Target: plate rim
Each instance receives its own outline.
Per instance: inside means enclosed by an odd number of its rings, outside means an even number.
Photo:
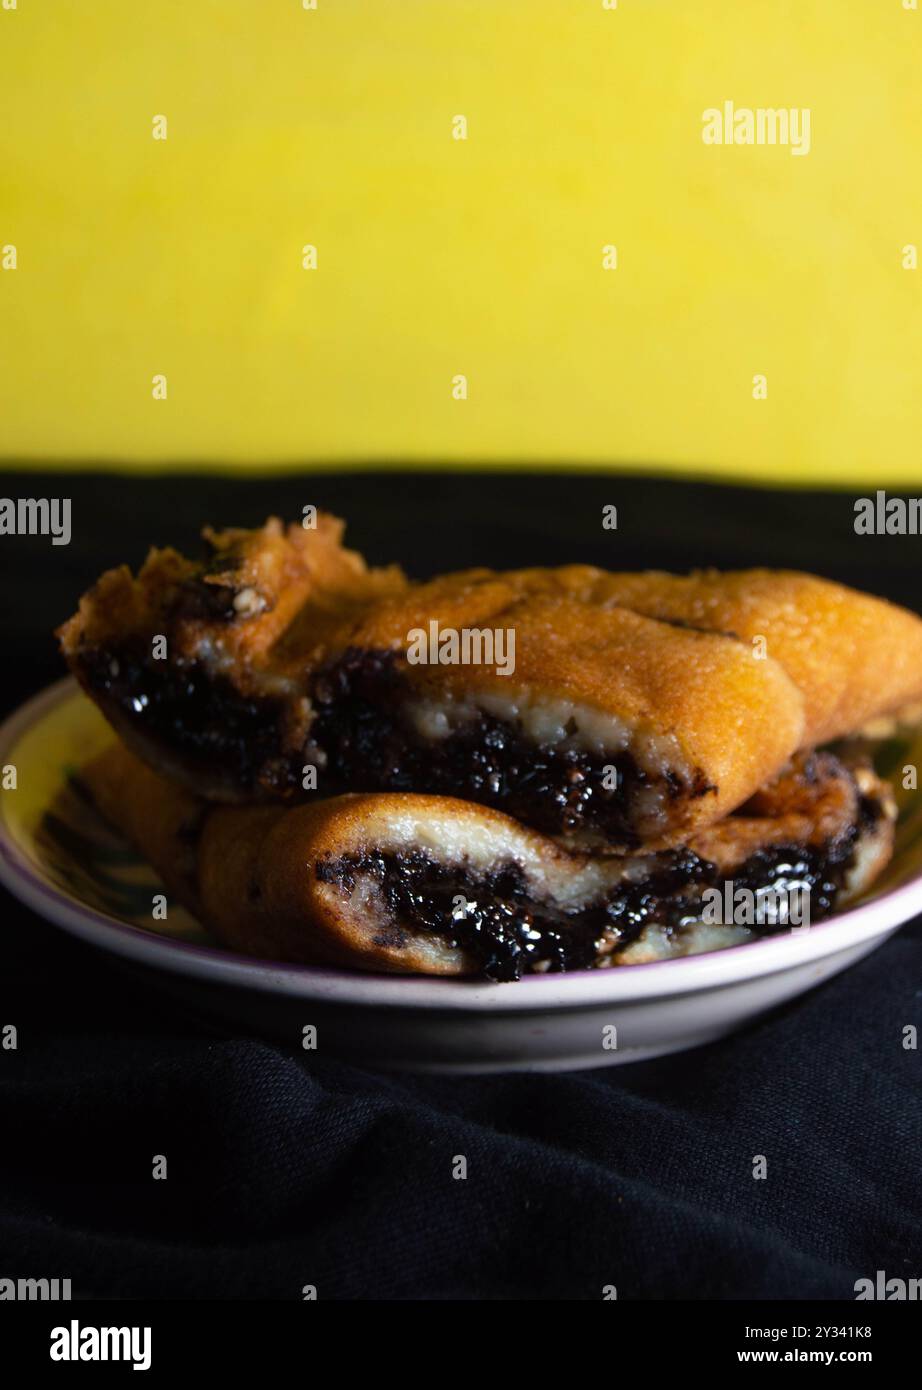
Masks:
[[[303,965],[235,954],[219,945],[204,945],[166,938],[87,905],[50,882],[13,839],[3,795],[0,799],[0,881],[13,895],[40,916],[94,946],[139,964],[201,980],[323,1002],[392,1009],[473,1012],[492,1014],[628,1005],[745,984],[816,963],[889,934],[922,911],[922,873],[876,898],[802,931],[695,955],[604,970],[527,976],[516,982],[498,983],[367,972]],[[88,700],[73,677],[68,675],[35,693],[0,724],[0,767],[20,739],[61,705],[77,697]]]

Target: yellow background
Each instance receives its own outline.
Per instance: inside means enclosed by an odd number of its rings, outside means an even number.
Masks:
[[[782,479],[907,481],[922,478],[922,272],[902,269],[902,246],[922,243],[922,14],[892,0],[623,0],[610,12],[597,0],[319,0],[316,12],[296,0],[17,0],[16,10],[0,9],[0,245],[16,244],[20,267],[0,273],[0,454],[8,461],[180,463],[247,466],[330,461],[623,464]],[[739,106],[811,108],[812,152],[801,158],[780,147],[705,147],[701,112],[730,98]],[[303,244],[318,246],[318,270],[301,269]],[[451,398],[454,374],[468,376],[469,400]],[[153,374],[167,375],[168,400],[152,400]],[[753,374],[768,376],[768,400],[752,399]],[[602,270],[604,244],[618,246],[618,270]],[[152,140],[152,118],[168,117],[168,140]],[[469,121],[467,142],[451,139],[455,114]]]

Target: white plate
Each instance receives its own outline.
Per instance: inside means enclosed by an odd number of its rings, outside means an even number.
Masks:
[[[49,921],[144,973],[187,1002],[301,1050],[305,1027],[314,1025],[318,1052],[376,1067],[442,1071],[560,1070],[616,1064],[685,1049],[717,1038],[824,981],[865,955],[922,908],[922,797],[903,792],[896,855],[868,901],[812,928],[701,956],[594,972],[532,976],[511,985],[378,975],[284,964],[232,954],[216,945],[188,915],[171,909],[169,925],[150,920],[150,902],[159,885],[150,868],[97,818],[80,796],[78,768],[113,736],[100,715],[68,677],[33,698],[0,727],[0,767],[16,766],[17,787],[0,795],[0,877],[11,892]],[[917,732],[882,744],[878,763],[884,773],[909,761],[919,765]]]

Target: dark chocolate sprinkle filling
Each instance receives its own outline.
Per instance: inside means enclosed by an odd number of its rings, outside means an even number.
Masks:
[[[512,861],[488,874],[437,862],[423,852],[393,853],[378,850],[319,861],[315,867],[317,880],[339,886],[350,897],[360,874],[370,876],[378,885],[389,919],[378,931],[382,943],[389,940],[388,932],[414,931],[436,935],[469,956],[479,974],[493,981],[512,981],[537,970],[556,972],[591,968],[616,957],[652,923],[662,925],[669,934],[680,933],[700,910],[700,892],[707,887],[721,888],[726,880],[715,865],[684,849],[660,854],[657,868],[641,883],[619,885],[598,901],[576,912],[565,912],[551,902],[536,900],[520,867]],[[849,834],[823,847],[787,846],[758,851],[730,875],[735,890],[787,892],[796,884],[809,888],[810,921],[817,921],[831,913],[853,854],[856,828]],[[784,920],[751,923],[755,935],[768,936],[789,929]],[[460,911],[453,905],[460,895],[467,905]],[[602,947],[614,941],[612,951]]]
[[[310,736],[327,757],[330,774],[343,786],[373,791],[411,791],[453,796],[492,806],[550,835],[588,831],[604,841],[634,848],[641,842],[635,825],[639,793],[655,784],[669,801],[685,793],[698,797],[715,790],[699,772],[689,787],[674,771],[653,779],[627,751],[598,756],[572,747],[534,743],[512,724],[483,713],[444,738],[426,741],[411,725],[404,707],[410,692],[401,674],[396,653],[352,649],[314,677],[312,695],[316,713]],[[617,778],[611,779],[609,768],[616,768]]]
[[[311,692],[316,714],[310,733],[312,744],[325,759],[325,791],[407,791],[453,796],[492,806],[549,835],[585,833],[634,849],[642,840],[635,826],[637,799],[654,781],[627,751],[598,756],[570,747],[533,743],[515,726],[483,713],[444,739],[425,740],[411,724],[405,708],[409,692],[393,652],[351,651],[313,677]],[[187,760],[196,772],[236,788],[241,795],[302,799],[302,767],[312,754],[283,746],[286,699],[243,696],[226,677],[216,676],[196,661],[154,660],[148,644],[141,639],[109,649],[89,649],[80,655],[81,671],[94,693],[147,735]],[[714,790],[700,773],[690,787],[671,769],[655,782],[667,802],[687,793],[696,797]],[[185,597],[191,603],[232,603],[232,590],[217,586],[215,596]],[[609,786],[611,766],[616,769],[615,786]]]
[[[286,702],[267,698],[249,699],[239,693],[226,678],[211,675],[197,663],[154,659],[148,644],[140,641],[111,650],[89,649],[80,654],[81,673],[104,705],[111,705],[137,729],[185,759],[198,772],[222,782],[231,781],[241,793],[286,796],[300,788],[300,763],[280,751],[280,734]]]

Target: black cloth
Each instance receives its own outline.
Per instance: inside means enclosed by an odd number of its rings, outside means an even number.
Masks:
[[[743,1031],[701,1050],[642,1064],[577,1074],[453,1078],[393,1076],[291,1053],[245,1033],[189,1017],[167,996],[3,897],[0,1022],[18,1025],[18,1051],[0,1051],[0,1276],[71,1277],[75,1297],[244,1298],[299,1299],[309,1283],[321,1298],[601,1299],[604,1285],[616,1285],[619,1298],[852,1298],[858,1277],[922,1277],[922,1097],[920,1053],[903,1048],[903,1028],[922,1025],[922,933],[913,924],[847,973]],[[5,713],[63,671],[50,633],[100,571],[121,560],[137,565],[151,542],[191,546],[202,523],[251,525],[271,513],[294,518],[311,502],[350,518],[349,539],[377,563],[397,558],[416,576],[479,563],[499,567],[584,561],[615,568],[770,565],[812,569],[921,608],[917,537],[856,537],[852,497],[808,491],[769,491],[628,477],[528,474],[312,474],[271,478],[62,476],[33,473],[3,477],[5,496],[71,496],[74,534],[68,548],[27,536],[1,539]],[[151,1181],[152,1155],[168,1155],[168,1181]],[[601,527],[606,504],[617,506],[618,530]],[[451,1177],[455,1155],[468,1158],[467,1180]],[[767,1180],[752,1178],[756,1155],[767,1159]]]

